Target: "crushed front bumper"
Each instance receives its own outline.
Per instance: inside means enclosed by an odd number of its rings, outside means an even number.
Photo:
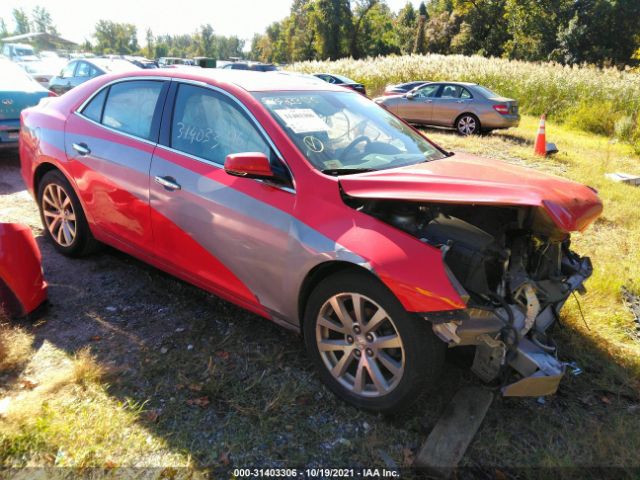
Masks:
[[[475,345],[476,351],[472,370],[483,380],[488,382],[498,378],[508,366],[519,375],[519,379],[502,387],[503,396],[541,396],[555,394],[568,364],[557,359],[557,349],[554,342],[546,335],[547,330],[556,322],[560,311],[569,296],[575,291],[585,293],[584,282],[593,273],[589,257],[574,257],[566,259],[574,273],[562,282],[562,299],[541,309],[538,299],[535,281],[526,286],[527,305],[505,305],[496,308],[478,307],[471,307],[459,312],[453,320],[441,315],[424,315],[431,322],[434,332],[451,347]]]

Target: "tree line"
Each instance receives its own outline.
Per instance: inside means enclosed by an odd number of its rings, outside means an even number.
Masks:
[[[421,3],[417,10],[409,2],[398,12],[392,12],[384,0],[293,0],[290,13],[287,17],[268,26],[264,34],[255,34],[251,44],[251,56],[262,61],[289,63],[297,61],[372,57],[391,54],[452,53],[537,61],[555,61],[566,64],[587,63],[622,67],[640,61],[640,0],[431,0]]]
[[[565,64],[589,63],[598,65],[622,67],[640,62],[640,0],[426,0],[416,10],[410,2],[397,12],[392,11],[384,0],[293,0],[289,16],[268,26],[264,33],[255,35],[251,41],[249,57],[255,60],[278,63],[290,63],[298,61],[373,57],[394,54],[452,53],[537,61],[555,61]],[[245,41],[235,36],[216,35],[211,24],[203,24],[189,34],[175,35],[155,35],[148,29],[144,34],[146,46],[140,46],[136,25],[101,19],[95,26],[93,42],[85,41],[81,49],[99,54],[136,54],[154,58],[165,56],[191,57],[204,56],[220,59],[245,56]],[[45,7],[37,6],[29,13],[20,7],[13,10],[14,31],[10,32],[4,20],[0,18],[0,37],[33,32],[59,33]]]
[[[154,35],[150,29],[146,30],[144,38],[146,46],[140,46],[137,28],[134,24],[114,22],[109,20],[99,20],[96,25],[92,36],[93,42],[86,40],[80,47],[81,51],[104,55],[108,54],[129,55],[141,55],[152,59],[169,56],[174,57],[190,58],[201,56],[222,59],[233,57],[243,57],[245,41],[235,36],[223,36],[215,34],[213,27],[209,24],[203,24],[190,34],[172,35]],[[42,32],[58,35],[58,31],[52,20],[50,13],[44,7],[38,6],[29,13],[20,7],[12,10],[14,29],[10,31],[4,19],[0,18],[0,38],[11,35],[16,35],[34,32]]]

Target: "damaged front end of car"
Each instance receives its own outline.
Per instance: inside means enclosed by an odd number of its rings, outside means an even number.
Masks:
[[[560,311],[573,292],[585,293],[584,282],[593,273],[589,257],[581,257],[571,250],[570,237],[551,217],[546,209],[535,206],[521,206],[448,204],[382,199],[369,200],[351,199],[354,207],[414,236],[424,243],[439,249],[450,280],[467,306],[463,311],[425,313],[423,317],[432,323],[434,332],[451,347],[476,346],[472,369],[485,383],[501,379],[504,396],[541,396],[555,393],[565,370],[565,364],[559,360],[556,345],[549,335],[550,328],[558,321]],[[513,371],[517,372],[517,379],[513,381]]]

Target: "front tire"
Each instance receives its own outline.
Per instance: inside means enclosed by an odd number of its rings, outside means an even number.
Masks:
[[[96,250],[100,244],[93,237],[80,202],[71,185],[64,175],[59,170],[51,170],[45,174],[39,184],[37,196],[41,219],[46,234],[58,252],[70,257],[78,257],[86,255]]]
[[[393,294],[375,278],[363,273],[352,272],[335,274],[323,280],[312,293],[307,304],[303,325],[306,348],[325,385],[340,398],[357,407],[376,412],[395,413],[411,404],[425,388],[434,384],[442,368],[446,346],[433,333],[429,323],[408,313]]]
[[[475,115],[466,113],[459,116],[456,120],[455,126],[456,130],[460,135],[467,136],[476,134],[481,131],[481,125],[479,119]]]

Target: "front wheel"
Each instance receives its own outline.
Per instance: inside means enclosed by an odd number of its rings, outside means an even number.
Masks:
[[[305,313],[304,324],[305,344],[323,382],[340,398],[358,407],[377,412],[394,413],[404,408],[414,401],[426,387],[435,383],[442,367],[446,346],[434,336],[429,323],[406,312],[394,295],[376,279],[364,273],[341,273],[327,278],[320,283],[310,296]]]
[[[481,131],[481,127],[479,119],[475,115],[469,114],[462,114],[456,121],[455,127],[457,132],[461,135],[465,136],[477,134]]]

